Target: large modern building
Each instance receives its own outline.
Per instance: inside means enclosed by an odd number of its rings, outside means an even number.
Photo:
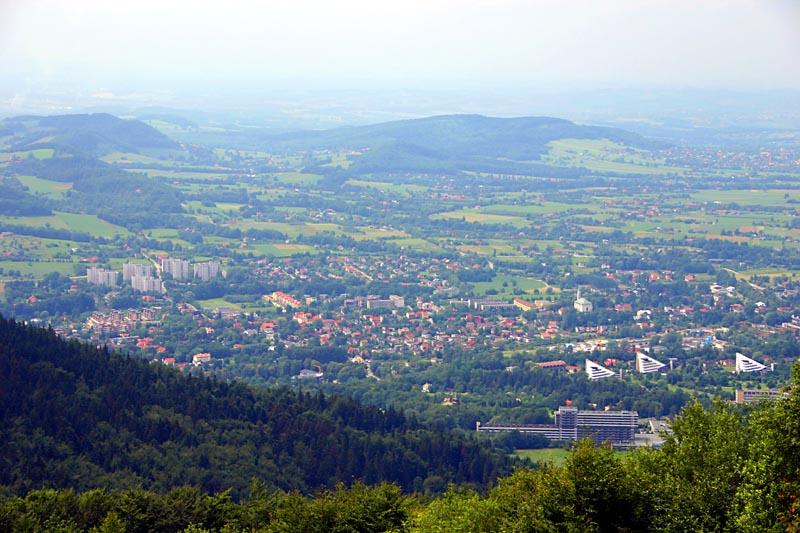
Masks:
[[[480,432],[501,432],[514,431],[522,433],[543,435],[550,440],[557,441],[568,441],[589,438],[599,443],[608,442],[614,445],[625,446],[630,446],[634,444],[636,430],[639,420],[637,411],[597,411],[579,410],[575,407],[561,406],[555,414],[555,425],[515,425],[493,424],[482,425],[480,421],[476,423],[476,430]]]
[[[765,365],[740,353],[736,353],[736,373],[743,373],[758,372],[766,369]]]
[[[220,263],[217,261],[210,261],[193,264],[193,277],[202,281],[209,281],[217,276],[220,270]]]
[[[87,282],[90,284],[113,287],[117,286],[117,281],[118,275],[116,271],[93,267],[89,267],[87,270]]]
[[[176,280],[187,280],[190,276],[190,265],[189,261],[183,259],[165,257],[161,259],[161,266],[164,273],[168,273]]]
[[[152,277],[152,265],[147,265],[131,263],[124,263],[123,266],[123,280],[127,282],[131,280],[134,276],[143,277]]]
[[[131,285],[133,289],[140,292],[155,293],[164,293],[164,287],[162,281],[158,278],[150,276],[133,276],[131,279]]]
[[[662,371],[666,366],[665,364],[642,352],[636,352],[636,371],[643,374]]]
[[[764,400],[775,400],[788,397],[788,392],[782,391],[778,389],[737,389],[735,392],[735,403],[739,404],[752,403]]]
[[[394,295],[390,295],[388,299],[374,298],[367,298],[366,305],[366,309],[391,309],[404,307],[405,301],[402,296]]]
[[[615,372],[593,361],[586,359],[585,362],[585,371],[588,377],[588,379],[593,381],[596,380],[615,376]]]

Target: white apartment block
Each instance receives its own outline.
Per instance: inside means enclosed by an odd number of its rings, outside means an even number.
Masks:
[[[220,263],[217,261],[209,261],[207,262],[197,263],[193,265],[193,276],[203,281],[208,281],[214,278],[219,274],[220,268]]]
[[[123,281],[130,281],[134,276],[139,277],[152,277],[152,266],[148,265],[129,263],[125,263],[123,266]]]
[[[150,276],[133,276],[131,279],[131,285],[133,289],[140,292],[159,293],[163,293],[164,289],[162,281],[158,278]]]
[[[89,267],[87,270],[87,282],[90,284],[113,287],[117,285],[117,272],[95,267]]]
[[[176,280],[185,280],[190,278],[190,262],[187,260],[176,258],[170,258],[166,257],[161,259],[161,265],[163,272],[171,274],[172,278]]]

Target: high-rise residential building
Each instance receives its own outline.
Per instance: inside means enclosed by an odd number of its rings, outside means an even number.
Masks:
[[[162,281],[158,278],[150,276],[133,276],[131,279],[131,285],[133,289],[140,292],[156,293],[163,293],[164,289]]]
[[[161,266],[164,273],[168,273],[176,280],[185,280],[190,278],[190,265],[189,261],[182,259],[165,257],[161,259]]]
[[[217,261],[210,261],[206,262],[196,263],[193,266],[193,275],[194,277],[203,281],[208,281],[214,278],[219,274],[220,268],[220,263]]]
[[[130,281],[132,277],[136,276],[141,277],[152,277],[152,265],[147,265],[131,263],[124,263],[123,266],[123,281]]]
[[[87,282],[90,284],[113,287],[117,285],[117,272],[95,267],[89,267],[87,270]]]

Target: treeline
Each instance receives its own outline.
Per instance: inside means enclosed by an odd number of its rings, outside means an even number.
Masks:
[[[576,444],[563,465],[518,470],[485,493],[452,485],[443,496],[404,495],[398,486],[384,483],[372,487],[357,483],[307,497],[295,492],[275,491],[254,479],[245,498],[237,501],[227,491],[208,496],[196,488],[181,487],[162,494],[137,490],[114,492],[95,490],[77,494],[70,490],[38,490],[21,497],[8,497],[0,503],[0,529],[9,531],[74,530],[121,531],[253,531],[311,533],[336,531],[433,533],[448,532],[490,533],[495,532],[718,531],[765,532],[798,531],[800,523],[800,372],[795,373],[793,393],[788,399],[764,404],[750,412],[719,403],[707,410],[697,403],[688,406],[673,423],[673,431],[661,449],[639,449],[622,458],[609,448],[597,447],[587,440]]]
[[[210,493],[230,489],[235,497],[243,495],[251,478],[265,479],[271,487],[308,491],[362,478],[367,484],[390,480],[409,492],[452,482],[485,485],[509,469],[509,459],[471,437],[454,432],[438,433],[424,429],[395,410],[367,407],[347,398],[280,389],[260,390],[240,384],[183,375],[174,369],[58,338],[53,331],[33,328],[0,317],[0,443],[0,485],[17,495],[41,487],[67,487],[82,491],[99,486],[118,490],[144,486],[161,492],[187,483]]]

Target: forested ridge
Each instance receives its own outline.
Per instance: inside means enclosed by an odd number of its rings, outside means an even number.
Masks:
[[[623,459],[607,448],[596,448],[589,440],[577,444],[563,465],[518,470],[485,493],[454,485],[442,496],[404,495],[399,485],[383,483],[371,487],[359,482],[309,495],[275,490],[255,479],[244,498],[234,499],[229,491],[208,494],[195,487],[177,487],[165,493],[135,489],[122,491],[90,490],[79,494],[69,489],[38,489],[23,496],[0,499],[0,531],[105,531],[109,532],[250,531],[308,533],[347,532],[412,532],[427,533],[554,532],[719,531],[766,532],[799,531],[800,513],[797,501],[800,477],[800,374],[796,374],[791,399],[763,405],[750,414],[719,403],[708,411],[697,402],[689,406],[675,422],[673,434],[661,450],[640,450]]]
[[[482,532],[509,531],[798,531],[800,518],[800,365],[796,368],[789,398],[750,407],[718,403],[709,409],[696,402],[683,409],[662,449],[635,451],[622,458],[609,449],[579,442],[563,465],[518,470],[485,491],[486,484],[509,465],[463,435],[425,431],[399,413],[368,408],[347,399],[278,389],[261,391],[244,385],[185,376],[171,369],[55,337],[53,332],[2,319],[0,325],[0,417],[2,428],[0,530],[7,531],[287,531],[300,532],[357,531]],[[429,497],[432,477],[455,482],[443,496]]]
[[[0,318],[0,443],[0,483],[6,493],[20,494],[43,487],[85,490],[97,487],[118,490],[140,487],[162,492],[181,485],[191,485],[211,493],[230,489],[234,498],[245,494],[252,479],[261,479],[267,487],[307,492],[342,482],[394,482],[407,491],[433,489],[450,482],[485,485],[510,469],[508,459],[464,434],[431,432],[393,409],[382,410],[364,406],[348,398],[292,391],[284,388],[261,390],[242,384],[184,375],[173,369],[57,337],[53,332]]]

